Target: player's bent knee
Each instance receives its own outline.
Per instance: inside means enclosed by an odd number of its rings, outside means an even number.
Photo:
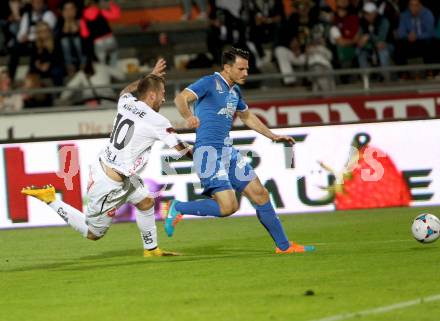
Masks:
[[[231,215],[235,213],[238,209],[238,204],[236,201],[227,204],[223,204],[220,206],[221,214],[222,217],[226,217]]]
[[[145,211],[153,207],[154,205],[154,199],[148,197],[146,198],[137,204],[136,205],[137,209],[139,209],[141,211]]]
[[[262,205],[266,203],[270,200],[270,198],[268,190],[264,187],[260,188],[259,188],[254,195],[254,199],[253,201],[258,205]]]
[[[91,240],[96,241],[102,238],[99,236],[97,236],[90,231],[88,231],[87,238],[87,239]]]

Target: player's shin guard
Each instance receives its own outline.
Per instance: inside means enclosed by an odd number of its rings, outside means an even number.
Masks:
[[[85,215],[81,212],[68,204],[58,200],[56,200],[48,204],[59,216],[75,230],[79,232],[83,237],[87,237],[88,231],[88,227],[85,221]]]
[[[186,202],[180,202],[176,203],[175,208],[177,211],[184,215],[207,216],[212,216],[219,217],[221,216],[221,212],[220,208],[218,204],[215,200],[211,199],[207,199],[203,200]]]
[[[269,233],[279,249],[284,250],[290,247],[290,243],[285,233],[281,223],[270,201],[265,204],[256,206],[257,216],[260,222],[266,229]]]
[[[155,220],[154,210],[154,206],[146,211],[141,211],[136,208],[136,221],[139,229],[141,233],[141,237],[143,244],[144,249],[149,250],[156,248],[158,246],[157,237],[157,232]]]

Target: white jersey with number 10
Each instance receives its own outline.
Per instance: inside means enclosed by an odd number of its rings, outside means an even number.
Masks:
[[[128,176],[138,173],[146,164],[148,160],[150,151],[155,141],[160,140],[170,147],[176,146],[179,142],[173,128],[168,119],[158,113],[142,101],[137,100],[131,93],[126,93],[119,98],[118,105],[118,113],[115,120],[109,141],[103,150],[99,154],[100,159],[108,166],[126,176]]]

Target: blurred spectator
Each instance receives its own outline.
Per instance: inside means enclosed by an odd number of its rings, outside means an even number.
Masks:
[[[395,59],[397,64],[402,65],[407,64],[408,59],[421,57],[424,63],[431,63],[434,54],[431,47],[433,42],[434,34],[435,30],[434,19],[432,12],[421,4],[420,0],[410,0],[408,4],[408,9],[401,14],[399,28],[399,39],[396,44],[396,54]]]
[[[46,22],[42,21],[36,24],[36,35],[35,46],[31,55],[30,68],[30,72],[40,75],[40,78],[51,79],[54,86],[63,86],[63,78],[65,74],[62,50],[58,42],[54,38],[53,32],[49,25]]]
[[[79,32],[80,28],[79,23],[79,19],[77,19],[77,8],[74,1],[65,1],[62,7],[62,15],[58,22],[56,30],[56,34],[61,44],[65,63],[68,74],[71,75],[75,72],[80,69],[81,66],[85,64],[85,56],[83,52],[82,40]]]
[[[253,53],[257,55],[257,65],[259,65],[258,61],[264,57],[265,55],[263,48],[263,44],[269,44],[272,51],[279,42],[278,37],[280,33],[283,22],[285,18],[284,5],[282,0],[248,0],[250,11],[253,14],[253,18],[249,26],[249,39],[255,46],[256,52]]]
[[[83,69],[77,72],[67,84],[67,89],[61,94],[60,99],[63,101],[67,101],[74,95],[76,91],[71,89],[77,88],[81,96],[80,102],[89,101],[98,101],[107,100],[114,101],[116,97],[116,94],[112,88],[98,88],[94,89],[93,87],[104,86],[108,86],[112,84],[112,80],[124,81],[125,76],[119,69],[99,63],[93,63],[88,61]]]
[[[399,0],[377,0],[376,3],[378,9],[378,13],[383,16],[387,19],[390,25],[390,31],[387,39],[389,43],[394,43],[398,36],[398,30],[399,26],[400,14]]]
[[[359,20],[357,13],[353,12],[349,4],[348,0],[337,0],[336,3],[337,7],[333,21],[333,26],[330,31],[330,41],[335,45],[336,49],[337,63],[339,68],[349,68],[353,66],[353,61],[355,57],[357,40],[358,40]]]
[[[82,37],[93,44],[94,52],[99,62],[103,64],[109,64],[115,67],[118,59],[117,52],[118,46],[108,21],[119,19],[121,10],[119,6],[112,1],[108,1],[88,0],[88,6],[84,9],[80,24],[80,32]]]
[[[46,93],[29,93],[29,90],[41,89],[44,88],[43,84],[38,74],[28,73],[24,80],[23,89],[25,90],[25,94],[23,94],[24,108],[48,107],[52,106],[53,102],[51,95]]]
[[[363,14],[360,23],[360,34],[359,36],[357,53],[359,65],[362,68],[367,68],[371,66],[381,66],[386,67],[390,65],[390,45],[386,43],[389,30],[389,23],[385,17],[379,15],[377,5],[372,2],[366,2],[363,8]]]
[[[23,100],[20,94],[10,94],[11,88],[11,80],[7,71],[8,70],[1,70],[0,73],[0,112],[6,111],[11,112],[16,112],[21,110],[23,106]]]
[[[250,51],[249,62],[249,74],[259,73],[256,63],[255,54],[256,51],[255,46],[249,39],[249,29],[250,21],[254,19],[250,12],[249,5],[249,0],[239,0],[235,1],[225,0],[210,0],[209,4],[211,9],[209,17],[210,27],[208,31],[207,43],[209,52],[212,56],[212,62],[217,65],[221,65],[221,57],[223,49],[228,46],[232,46],[244,49]],[[246,84],[246,87],[249,88],[258,86],[258,82],[253,81]],[[198,56],[197,63],[207,65],[206,59]]]
[[[10,13],[9,2],[0,2],[0,54],[3,55],[5,54],[5,30]]]
[[[320,24],[316,24],[313,29],[310,43],[306,46],[307,67],[309,71],[317,72],[321,75],[312,77],[311,82],[313,91],[332,91],[335,87],[334,77],[327,74],[327,71],[333,70],[332,62],[333,56],[332,52],[326,46],[324,26]]]
[[[284,75],[290,75],[283,78],[284,85],[295,85],[297,80],[294,74],[294,67],[299,67],[303,69],[306,64],[306,57],[302,50],[299,42],[297,38],[292,38],[290,45],[290,49],[283,46],[279,46],[275,48],[274,54],[281,72]]]
[[[7,3],[9,3],[10,14],[9,14],[6,32],[6,37],[7,45],[6,43],[7,48],[12,48],[16,44],[17,40],[16,36],[19,30],[21,18],[22,18],[22,12],[24,8],[23,1],[19,0],[11,0]]]
[[[7,50],[9,39],[11,34],[9,28],[10,22],[14,17],[11,9],[11,5],[12,5],[18,1],[1,1],[0,4],[0,55],[7,55]],[[18,24],[20,17],[18,15]],[[16,32],[12,34],[16,34]]]
[[[245,33],[246,29],[240,15],[242,6],[242,1],[240,0],[235,1],[221,0],[211,0],[210,5],[211,9],[209,18],[210,20],[210,27],[208,31],[208,37],[207,39],[208,51],[212,54],[214,63],[221,65],[221,56],[224,45],[234,45],[238,47],[244,47],[246,40],[246,35]]]
[[[305,54],[307,46],[311,43],[312,39],[313,29],[318,23],[318,16],[319,12],[314,9],[318,6],[311,0],[297,0],[293,2],[295,11],[290,15],[283,25],[282,32],[280,38],[279,45],[275,48],[274,53],[278,66],[282,74],[293,74],[295,66],[302,68],[305,64]],[[284,84],[289,85],[296,83],[296,76],[284,77]],[[324,27],[322,25],[320,30],[324,31]]]
[[[192,7],[192,0],[182,0],[182,2],[184,13],[181,18],[181,20],[185,21],[191,19]],[[196,0],[200,12],[197,18],[198,19],[206,19],[208,18],[207,14],[206,5],[206,1],[204,0]]]
[[[9,73],[12,80],[14,80],[17,67],[21,56],[29,56],[32,52],[35,43],[36,35],[36,29],[35,27],[38,22],[43,21],[47,23],[50,28],[54,28],[56,22],[56,18],[53,12],[52,12],[46,8],[44,0],[31,0],[31,7],[25,12],[23,14],[20,21],[19,29],[17,35],[17,42],[12,49],[11,47],[9,66]]]
[[[283,24],[279,38],[279,43],[277,44],[288,48],[290,43],[293,38],[297,38],[301,46],[305,47],[310,40],[312,32],[312,28],[319,22],[318,17],[319,13],[319,9],[312,0],[295,0],[293,3],[294,12],[289,16]]]

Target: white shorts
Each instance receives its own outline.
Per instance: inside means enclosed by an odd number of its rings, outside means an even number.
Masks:
[[[118,182],[113,180],[105,174],[98,158],[90,167],[89,180],[87,190],[88,202],[86,216],[86,222],[90,230],[95,236],[100,237],[104,236],[111,224],[117,208],[126,203],[137,204],[146,198],[150,196],[149,190],[144,184],[142,179],[138,176],[132,176],[126,179],[122,182]]]

